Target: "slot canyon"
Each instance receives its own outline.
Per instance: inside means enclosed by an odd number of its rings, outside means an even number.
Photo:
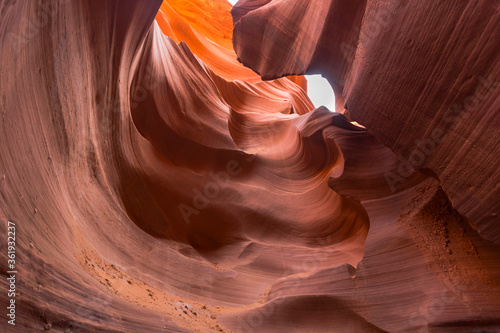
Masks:
[[[1,332],[301,332],[500,332],[500,0],[240,0],[232,4],[224,0],[0,0],[0,273]],[[329,106],[313,104],[313,94],[336,102]],[[329,90],[320,90],[311,77],[327,79]]]

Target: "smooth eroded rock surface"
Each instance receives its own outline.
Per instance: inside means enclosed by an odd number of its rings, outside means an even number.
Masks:
[[[497,42],[498,4],[485,1],[449,5],[430,2],[242,0],[232,9],[224,0],[195,0],[135,1],[131,0],[81,1],[0,1],[0,231],[7,237],[7,220],[16,223],[16,327],[0,320],[1,332],[281,332],[425,332],[498,331],[500,327],[500,273],[498,239],[498,171],[496,167],[498,107],[498,61],[493,50]],[[333,85],[338,101],[346,101],[348,112],[337,105],[344,114],[314,108],[305,90],[304,72],[321,72]],[[482,82],[490,88],[477,90],[478,109],[445,126],[446,109],[474,90]],[[441,140],[433,146],[424,143],[421,150],[429,151],[420,165],[406,161],[417,140]],[[367,39],[367,25],[376,13],[389,12],[378,34]],[[7,260],[1,259],[0,304],[8,304]],[[0,242],[0,251],[7,254],[7,243]]]

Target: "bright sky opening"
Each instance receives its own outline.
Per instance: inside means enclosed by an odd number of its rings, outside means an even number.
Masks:
[[[307,91],[308,95],[316,108],[317,108],[323,105],[333,112],[335,111],[335,98],[333,90],[329,82],[324,78],[320,75],[306,75],[307,83]]]
[[[335,112],[335,99],[333,90],[330,85],[328,81],[320,75],[306,75],[306,77],[308,84],[307,92],[311,100],[316,108],[317,108],[323,105],[331,111]],[[229,0],[227,1],[233,5],[235,5],[238,0]]]

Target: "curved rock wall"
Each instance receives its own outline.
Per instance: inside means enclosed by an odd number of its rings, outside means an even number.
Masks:
[[[494,1],[464,1],[459,4],[444,4],[433,1],[413,2],[400,0],[382,1],[377,0],[361,1],[332,0],[328,1],[275,0],[258,3],[248,0],[239,2],[233,10],[235,49],[243,63],[260,73],[264,78],[271,79],[291,74],[321,73],[330,81],[352,118],[367,127],[375,137],[416,169],[427,171],[439,179],[455,208],[469,219],[474,227],[484,237],[499,244],[499,191],[500,173],[495,162],[500,151],[498,143],[500,71],[500,62],[497,51],[500,47],[500,36],[497,27],[500,13],[499,3]],[[387,175],[391,183],[405,183],[410,175],[407,171]],[[282,62],[280,52],[287,52],[288,61]],[[319,22],[314,10],[322,13]]]
[[[7,221],[16,222],[16,327],[0,321],[2,331],[111,332],[370,332],[498,330],[500,307],[498,247],[484,238],[497,239],[496,225],[474,215],[485,207],[495,208],[478,184],[466,205],[474,201],[480,207],[469,212],[436,169],[408,164],[400,160],[408,135],[392,142],[391,121],[373,127],[366,119],[374,111],[362,105],[371,99],[376,107],[382,98],[405,99],[402,85],[381,90],[366,81],[367,97],[356,96],[356,75],[363,75],[360,41],[353,62],[341,62],[336,44],[361,38],[368,14],[384,8],[372,2],[316,1],[242,1],[233,9],[235,34],[233,39],[229,5],[224,1],[92,1],[57,0],[46,2],[0,1],[0,177],[0,230],[7,235]],[[302,77],[279,77],[323,70],[337,91],[343,91],[349,107],[346,116],[311,106]],[[456,174],[456,178],[471,183],[491,172],[492,148],[475,162],[485,166],[469,177]],[[6,260],[1,260],[0,302],[7,305]],[[431,128],[425,121],[397,122],[398,131],[414,124],[416,133]],[[454,131],[449,131],[439,149],[449,152]],[[425,4],[412,7],[412,18],[424,17]],[[231,39],[240,59],[271,82],[238,63]],[[484,2],[470,7],[470,11],[484,11]],[[404,172],[405,181],[386,177]],[[6,243],[1,242],[1,252],[7,253]],[[369,129],[350,121],[349,115]],[[497,12],[489,10],[492,23]],[[354,35],[341,29],[354,29]],[[471,226],[478,226],[481,236]]]

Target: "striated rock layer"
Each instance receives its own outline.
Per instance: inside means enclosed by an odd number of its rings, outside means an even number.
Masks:
[[[277,0],[256,2],[248,0],[241,0],[232,11],[234,20],[234,45],[241,61],[269,80],[288,74],[321,73],[332,83],[335,93],[355,120],[368,127],[376,138],[417,169],[427,170],[437,177],[457,210],[468,218],[483,237],[500,244],[500,225],[499,221],[500,173],[497,164],[500,118],[496,115],[499,108],[500,70],[500,33],[497,28],[500,16],[500,4],[496,1],[464,1],[459,4],[444,4],[428,0],[417,3],[400,0],[383,1],[375,0],[344,1],[340,0]],[[404,183],[407,178],[407,172],[402,171],[390,177],[393,183]]]
[[[426,2],[412,5],[401,2],[351,1],[241,1],[233,9],[223,0],[172,0],[143,2],[130,0],[84,1],[55,0],[46,2],[0,1],[0,214],[2,235],[7,235],[7,220],[16,223],[16,327],[0,320],[1,331],[114,332],[425,332],[496,331],[500,329],[500,275],[497,214],[498,174],[494,164],[498,145],[494,110],[498,97],[493,83],[498,63],[493,53],[498,9],[490,1],[452,7]],[[282,76],[320,71],[331,81],[340,101],[350,105],[344,115],[311,105],[303,77]],[[475,79],[491,86],[477,90],[478,110],[448,127],[434,123],[457,98],[468,94]],[[420,165],[402,160],[417,139],[425,143],[420,150],[431,151]],[[377,36],[366,39],[364,30],[377,12],[399,13],[387,16]],[[0,304],[8,304],[7,260],[1,260]],[[0,242],[2,254],[7,252],[6,242]],[[488,63],[492,76],[484,74]],[[470,52],[479,53],[474,63]],[[440,141],[429,145],[428,138]]]

